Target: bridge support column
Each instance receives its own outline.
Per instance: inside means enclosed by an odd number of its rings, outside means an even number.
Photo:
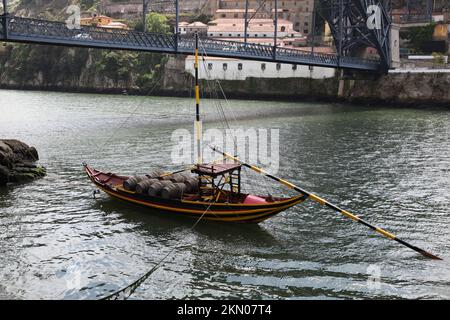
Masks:
[[[146,16],[148,9],[148,0],[143,0],[143,17],[142,15],[143,21],[142,20],[143,24],[143,31],[146,32],[147,32],[147,21]]]
[[[245,3],[245,12],[244,17],[245,21],[244,24],[244,44],[247,45],[247,41],[248,37],[247,33],[248,31],[248,25],[249,23],[248,18],[249,0],[246,0]]]
[[[178,49],[179,33],[179,0],[175,0],[175,16],[176,14],[175,21],[175,31],[174,35],[175,37],[174,41],[175,49],[175,53],[178,53]]]
[[[7,4],[8,6],[7,0],[3,0],[3,11],[2,20],[1,22],[3,26],[3,31],[4,37],[2,38],[7,39],[8,37],[8,16],[9,14],[7,8]]]
[[[400,53],[400,37],[399,33],[400,29],[400,26],[396,24],[392,24],[391,26],[390,33],[390,38],[391,60],[391,68],[399,68],[401,64]]]
[[[344,72],[342,69],[338,71],[339,73],[339,81],[338,90],[338,94],[337,94],[339,98],[340,98],[344,97],[345,93],[345,83]]]
[[[278,35],[278,0],[275,0],[275,8],[274,27],[274,38],[273,55],[273,59],[276,60],[277,39]]]

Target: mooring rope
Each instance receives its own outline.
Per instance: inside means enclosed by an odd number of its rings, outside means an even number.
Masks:
[[[117,300],[121,299],[126,300],[155,272],[174,251],[181,246],[175,246],[159,261],[151,269],[138,279],[132,283],[121,289],[107,296],[100,299],[101,300]],[[209,205],[206,209],[202,214],[190,228],[189,231],[193,231],[198,224],[209,210],[211,206],[216,201],[212,198]]]

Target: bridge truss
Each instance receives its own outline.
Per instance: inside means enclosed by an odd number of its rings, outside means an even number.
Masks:
[[[272,46],[245,42],[222,41],[205,37],[201,40],[203,53],[209,56],[222,57],[304,65],[358,70],[374,72],[384,72],[389,68],[390,56],[389,40],[390,20],[389,14],[390,10],[389,0],[317,0],[317,9],[330,26],[338,54],[326,54],[281,47],[276,45]],[[128,50],[180,54],[191,54],[194,50],[194,38],[177,34],[160,34],[130,30],[108,29],[90,26],[83,26],[79,29],[69,29],[66,23],[13,16],[7,13],[7,0],[3,0],[5,11],[0,17],[0,41],[57,45],[108,49],[115,50]],[[381,21],[382,28],[373,30],[367,27],[366,22],[371,13],[366,10],[372,4],[379,4],[382,10]],[[373,47],[379,52],[380,60],[373,60],[359,57],[360,51],[367,47]],[[277,30],[277,19],[274,19],[275,30]],[[178,24],[178,9],[177,14],[176,24]]]

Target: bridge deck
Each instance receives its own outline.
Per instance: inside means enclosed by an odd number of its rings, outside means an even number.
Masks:
[[[82,47],[167,53],[192,54],[194,50],[194,38],[172,35],[149,33],[127,30],[108,29],[88,26],[83,26],[79,29],[69,29],[65,23],[12,16],[0,18],[0,41],[58,45]],[[331,54],[312,53],[300,50],[277,47],[274,53],[273,46],[238,42],[213,40],[205,37],[201,42],[201,48],[205,55],[217,57],[225,57],[241,59],[326,67],[362,70],[376,72],[381,70],[381,61],[349,57],[341,57]],[[5,33],[5,22],[7,26]]]

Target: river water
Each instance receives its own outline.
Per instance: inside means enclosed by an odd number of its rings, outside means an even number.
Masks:
[[[100,169],[128,174],[148,172],[157,167],[172,169],[170,151],[174,144],[169,137],[176,128],[191,128],[193,99],[12,91],[0,90],[0,137],[19,139],[37,148],[49,175],[35,182],[0,189],[0,298],[30,299],[98,299],[136,280],[169,252],[174,250],[162,265],[131,297],[137,299],[200,298],[275,299],[414,298],[450,298],[450,109],[416,108],[418,109],[259,101],[230,101],[224,108],[238,119],[237,125],[246,128],[279,129],[280,161],[278,175],[300,185],[390,231],[403,239],[443,257],[445,261],[432,261],[323,207],[308,201],[257,225],[220,224],[202,221],[192,230],[193,220],[170,217],[111,199],[104,194],[92,197],[93,187],[83,172],[81,163],[85,161]],[[262,178],[252,176],[246,180],[256,182],[254,188],[262,193],[289,194],[288,190]],[[213,101],[205,101],[205,110],[215,110]]]

